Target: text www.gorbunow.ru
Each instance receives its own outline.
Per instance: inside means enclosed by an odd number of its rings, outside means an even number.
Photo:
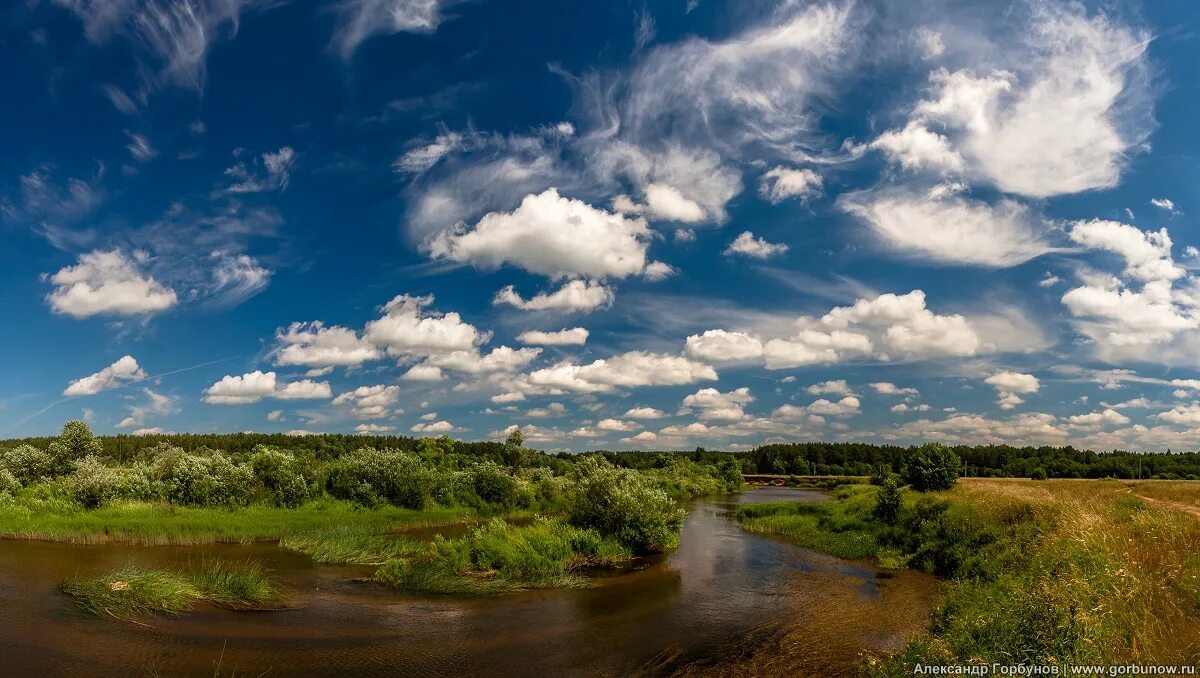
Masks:
[[[1197,665],[1146,665],[1134,664],[1112,665],[1009,665],[994,663],[989,664],[955,665],[935,665],[915,664],[913,671],[913,675],[1002,676],[1103,676],[1109,677],[1132,676],[1193,676],[1197,674]]]

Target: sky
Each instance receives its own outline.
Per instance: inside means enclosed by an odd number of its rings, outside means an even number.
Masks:
[[[0,97],[0,375],[0,437],[45,435],[80,417],[101,434],[233,431],[375,433],[501,440],[514,425],[541,450],[741,448],[788,441],[1066,445],[1095,449],[1194,450],[1200,440],[1200,258],[1196,193],[1200,180],[1200,5],[1190,2],[623,0],[563,3],[546,0],[21,0],[0,6],[0,59],[8,66]]]

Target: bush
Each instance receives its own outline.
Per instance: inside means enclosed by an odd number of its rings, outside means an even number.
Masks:
[[[254,475],[248,468],[235,464],[224,454],[215,452],[208,456],[184,454],[172,449],[172,453],[160,459],[157,465],[159,478],[162,482],[166,499],[173,504],[204,506],[227,505],[245,503],[249,497]]]
[[[0,451],[0,465],[6,467],[23,485],[53,475],[54,461],[48,453],[31,445],[23,444],[14,448]]]
[[[888,525],[895,525],[898,521],[902,505],[902,500],[899,488],[895,479],[889,477],[882,481],[876,498],[876,502],[872,514],[874,518]]]
[[[12,495],[20,491],[22,484],[14,474],[6,468],[0,466],[0,497],[7,495]]]
[[[105,504],[115,496],[120,480],[119,474],[114,470],[107,467],[96,456],[88,455],[75,462],[75,470],[70,477],[69,485],[71,494],[74,499],[86,508],[95,509]]]
[[[52,470],[57,475],[65,475],[71,472],[75,462],[89,455],[100,456],[103,452],[102,444],[93,434],[87,424],[82,421],[69,421],[64,424],[61,434],[47,448],[52,461]]]
[[[298,507],[309,498],[309,484],[307,479],[302,473],[293,455],[267,448],[261,448],[250,457],[250,465],[255,476],[268,492],[272,503],[277,506],[291,508]]]
[[[119,470],[120,475],[115,490],[115,498],[133,501],[149,501],[163,498],[163,485],[155,480],[152,468],[145,464],[137,464],[131,468]]]
[[[663,490],[653,486],[650,480],[633,470],[615,467],[602,459],[594,456],[581,460],[576,466],[577,480],[569,501],[569,522],[579,527],[597,529],[602,535],[614,537],[638,554],[662,552],[677,546],[684,514]]]
[[[904,479],[914,489],[920,491],[945,490],[953,487],[958,477],[962,464],[960,458],[944,444],[928,443],[918,448],[907,461],[904,468]]]
[[[472,467],[471,474],[475,493],[483,502],[507,509],[513,509],[519,506],[528,506],[531,502],[530,494],[523,484],[508,471],[493,462],[485,462]]]
[[[410,509],[423,509],[431,496],[433,477],[417,456],[402,452],[376,450],[372,448],[364,448],[343,456],[331,464],[327,480],[327,488],[334,497],[350,500],[368,507],[386,503]]]
[[[1045,469],[1039,467],[1032,472],[1030,476],[1032,480],[1047,480],[1048,476]]]

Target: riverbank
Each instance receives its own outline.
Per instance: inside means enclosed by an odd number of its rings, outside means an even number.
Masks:
[[[936,574],[947,583],[929,628],[892,655],[868,658],[863,671],[875,676],[908,676],[914,664],[1002,663],[1007,664],[1111,664],[1122,663],[1191,664],[1200,659],[1200,521],[1187,512],[1160,503],[1166,499],[1192,506],[1200,497],[1200,483],[1161,481],[1148,491],[1145,483],[1074,480],[1044,481],[963,479],[951,491],[924,493],[904,492],[901,513],[895,525],[885,525],[873,517],[876,487],[852,486],[835,490],[830,502],[817,504],[768,504],[743,508],[738,518],[747,530],[843,557],[868,559],[889,567],[906,567]],[[748,638],[740,656],[712,669],[713,674],[750,671],[771,652],[771,673],[786,673],[790,665],[777,649],[789,647],[789,636],[800,637],[806,629],[783,624],[769,641]],[[1161,495],[1165,499],[1151,502],[1134,493]]]

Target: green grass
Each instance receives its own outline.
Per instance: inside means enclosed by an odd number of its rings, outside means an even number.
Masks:
[[[176,615],[193,609],[197,602],[203,600],[228,609],[263,609],[280,607],[286,602],[275,580],[256,562],[233,563],[217,560],[203,562],[196,570],[178,572],[151,570],[127,567],[96,578],[76,579],[62,583],[62,590],[73,597],[83,610],[96,615],[109,615],[120,618],[150,614]]]
[[[311,556],[315,562],[326,563],[380,565],[392,559],[414,556],[426,550],[426,544],[407,538],[402,534],[378,532],[368,525],[341,525],[288,535],[280,539],[279,546]]]
[[[738,518],[743,528],[752,533],[781,538],[801,546],[846,559],[866,559],[875,557],[880,549],[876,536],[877,530],[859,515],[874,497],[874,488],[861,485],[840,487],[835,494],[836,502],[776,502],[746,505],[739,510]]]
[[[424,551],[410,557],[391,560],[375,573],[375,580],[391,587],[433,593],[464,595],[493,595],[528,589],[586,587],[589,581],[579,573],[584,567],[612,567],[630,559],[630,551],[611,538],[603,538],[594,530],[571,527],[559,519],[544,519],[527,526],[514,526],[501,519],[494,519],[458,539],[435,538]]]
[[[153,545],[192,545],[229,542],[236,543],[277,540],[289,535],[323,532],[347,526],[380,534],[404,528],[450,524],[473,514],[466,508],[440,508],[413,510],[387,506],[367,510],[345,501],[322,499],[293,509],[254,505],[234,509],[173,506],[165,503],[121,502],[90,511],[64,498],[55,496],[40,497],[28,492],[16,498],[0,502],[0,538],[86,543],[120,542]]]

